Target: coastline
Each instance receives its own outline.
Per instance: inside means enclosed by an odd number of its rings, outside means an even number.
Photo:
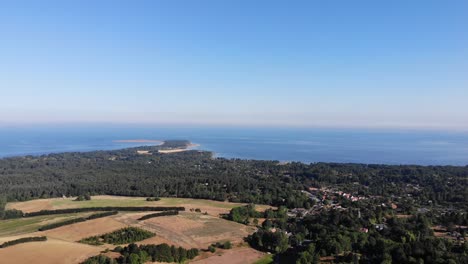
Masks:
[[[158,150],[158,153],[166,154],[182,152],[192,150],[197,147],[199,147],[202,145],[194,143],[189,143],[185,148],[181,148],[169,149]]]

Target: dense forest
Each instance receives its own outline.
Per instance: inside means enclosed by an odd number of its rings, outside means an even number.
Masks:
[[[466,207],[468,203],[468,167],[442,166],[388,165],[317,163],[308,164],[298,163],[280,163],[276,161],[265,161],[213,158],[212,153],[195,150],[170,154],[159,154],[159,149],[180,147],[188,143],[183,141],[170,141],[160,146],[151,146],[111,151],[98,151],[82,153],[64,153],[39,156],[29,156],[0,159],[0,193],[6,197],[0,199],[0,207],[7,201],[20,201],[39,198],[100,194],[138,196],[206,198],[208,199],[300,207],[306,206],[311,201],[300,191],[312,187],[335,186],[346,192],[354,192],[363,195],[375,195],[387,197],[397,197],[410,194],[415,201],[425,203]],[[139,154],[138,150],[147,150],[149,154]]]

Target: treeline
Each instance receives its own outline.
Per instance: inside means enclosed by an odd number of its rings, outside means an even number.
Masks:
[[[110,244],[118,245],[131,243],[139,241],[155,236],[155,234],[146,230],[140,228],[134,227],[126,227],[113,232],[97,236],[88,237],[81,240],[79,242],[92,245],[101,245],[105,243]]]
[[[46,241],[47,239],[47,237],[43,236],[39,237],[27,237],[21,238],[14,240],[5,242],[1,244],[0,243],[0,248],[4,248],[15,245],[23,243],[34,242],[42,241]]]
[[[4,212],[5,214],[3,219],[8,219],[26,217],[32,217],[46,215],[64,214],[75,213],[87,212],[100,211],[129,211],[133,212],[138,211],[183,211],[186,209],[183,207],[119,207],[113,206],[111,207],[95,207],[73,208],[64,209],[48,210],[43,210],[35,212],[25,213],[21,211],[17,210],[7,210]],[[10,215],[6,214],[10,213]]]
[[[122,254],[118,259],[113,259],[103,255],[94,256],[81,263],[84,264],[143,264],[149,262],[156,262],[183,263],[188,260],[195,258],[199,253],[198,249],[194,248],[190,249],[186,249],[181,247],[169,246],[168,244],[150,245],[137,245],[132,243],[125,247],[117,247],[114,251]]]
[[[144,220],[157,217],[163,216],[178,215],[179,213],[179,211],[163,211],[165,212],[155,213],[154,213],[142,216],[143,217],[138,218],[138,220]]]
[[[109,216],[118,214],[118,212],[116,211],[112,211],[108,212],[105,212],[101,213],[93,214],[87,217],[81,217],[68,220],[51,224],[45,225],[39,228],[38,231],[43,231],[57,228],[63,226],[70,225],[75,223],[84,222],[90,220]]]

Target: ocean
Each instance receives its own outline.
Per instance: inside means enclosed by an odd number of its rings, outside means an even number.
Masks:
[[[115,141],[133,139],[186,139],[200,145],[197,149],[212,151],[219,157],[247,159],[311,162],[326,162],[384,164],[452,165],[468,165],[468,133],[456,133],[428,131],[397,131],[342,129],[320,129],[248,128],[184,127],[166,127],[101,125],[75,126],[4,127],[0,129],[0,157],[7,157],[25,155],[38,155],[52,153],[76,151],[110,150],[145,145],[145,143],[124,143]]]

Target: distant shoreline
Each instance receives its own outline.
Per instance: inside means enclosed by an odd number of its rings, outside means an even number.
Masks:
[[[115,140],[112,142],[121,143],[156,143],[163,144],[164,142],[163,140],[159,140],[143,139],[129,139],[125,140]]]

